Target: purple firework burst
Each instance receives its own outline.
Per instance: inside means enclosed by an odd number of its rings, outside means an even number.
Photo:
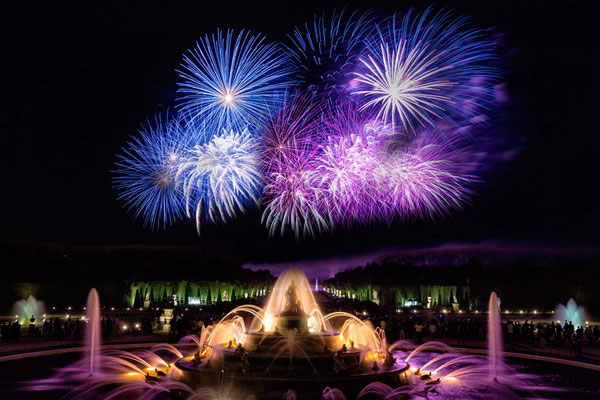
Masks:
[[[282,235],[290,228],[298,238],[301,233],[305,236],[313,236],[319,232],[329,229],[329,213],[327,205],[328,198],[320,183],[320,175],[315,162],[319,149],[316,131],[318,130],[322,107],[309,95],[289,97],[277,114],[266,124],[260,144],[260,150],[265,183],[262,200],[264,208],[262,220],[272,236],[278,229]]]

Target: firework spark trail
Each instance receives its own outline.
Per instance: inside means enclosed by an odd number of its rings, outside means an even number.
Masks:
[[[267,116],[269,111],[280,102],[283,94],[290,86],[291,82],[289,76],[292,71],[292,67],[284,52],[275,44],[267,44],[265,36],[259,35],[253,36],[247,31],[242,31],[236,36],[231,30],[224,34],[219,29],[217,33],[200,39],[195,48],[188,51],[184,58],[179,74],[183,81],[179,83],[179,92],[183,94],[181,101],[182,110],[193,121],[199,118],[216,123],[221,126],[238,131],[255,126]]]
[[[360,60],[361,67],[355,73],[358,86],[353,92],[358,98],[363,108],[373,108],[378,110],[378,115],[386,121],[391,121],[395,128],[412,131],[418,126],[433,125],[441,119],[455,124],[472,117],[492,106],[494,93],[493,85],[497,80],[499,71],[491,65],[496,59],[493,42],[486,40],[483,30],[468,28],[468,18],[452,19],[450,13],[442,11],[433,15],[429,8],[420,15],[413,15],[411,10],[401,19],[395,15],[378,28],[378,33],[367,40],[367,48]]]
[[[124,154],[119,154],[114,172],[113,185],[118,192],[118,198],[126,203],[128,210],[133,211],[134,218],[142,218],[145,226],[149,226],[153,230],[164,228],[182,217],[184,213],[184,204],[181,190],[176,183],[175,177],[181,158],[185,152],[188,145],[196,139],[194,133],[184,128],[185,123],[177,118],[170,120],[168,116],[164,118],[157,116],[152,124],[149,120],[146,126],[142,126],[139,137],[134,137],[122,150]]]
[[[357,11],[348,13],[343,10],[339,12],[333,11],[330,18],[323,12],[319,17],[316,13],[312,24],[306,22],[303,27],[295,27],[294,31],[288,37],[290,44],[285,47],[298,68],[295,78],[300,84],[314,90],[326,97],[345,92],[352,78],[353,67],[363,47],[363,40],[371,34],[375,21],[373,13],[369,11],[361,13]]]
[[[236,217],[237,213],[244,213],[249,209],[258,205],[262,182],[259,160],[256,151],[256,140],[245,130],[240,133],[223,130],[221,134],[210,136],[205,143],[197,145],[192,149],[179,166],[177,173],[177,180],[181,179],[188,217],[191,217],[191,212],[193,208],[199,235],[203,219],[213,222],[225,222]]]

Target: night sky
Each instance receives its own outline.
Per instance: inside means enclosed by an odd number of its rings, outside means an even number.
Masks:
[[[512,163],[493,169],[466,210],[434,222],[400,224],[338,231],[315,240],[269,239],[256,211],[227,226],[208,227],[198,239],[193,221],[184,221],[159,234],[146,230],[124,210],[111,186],[111,170],[121,147],[146,119],[175,105],[177,73],[182,54],[201,34],[214,32],[218,28],[247,28],[281,41],[294,25],[313,19],[313,13],[345,4],[351,9],[381,6],[382,12],[407,9],[412,5],[422,10],[426,2],[377,1],[344,3],[287,1],[259,2],[224,1],[197,1],[98,1],[24,2],[12,9],[3,8],[2,37],[2,88],[0,115],[3,149],[3,180],[0,240],[58,242],[66,245],[147,243],[198,245],[237,255],[248,261],[266,261],[365,250],[378,246],[422,246],[461,241],[497,240],[515,243],[537,243],[573,245],[598,245],[600,220],[600,169],[598,116],[598,38],[600,7],[599,1],[490,1],[450,2],[458,14],[472,14],[474,24],[503,34],[504,46],[511,50],[507,59],[506,79],[511,97],[511,118],[505,122],[511,138],[520,137],[520,153]]]

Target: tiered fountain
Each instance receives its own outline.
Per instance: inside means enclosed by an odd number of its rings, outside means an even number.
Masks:
[[[232,310],[205,338],[200,338],[197,353],[174,363],[181,372],[181,380],[192,386],[215,387],[226,385],[247,388],[248,392],[264,398],[287,389],[301,389],[302,394],[313,388],[318,392],[318,398],[324,386],[343,385],[348,393],[348,386],[356,387],[356,393],[367,384],[375,380],[397,386],[406,382],[405,372],[409,367],[406,362],[396,360],[386,352],[385,335],[378,329],[348,313],[338,312],[323,316],[314,298],[305,275],[297,269],[291,269],[279,276],[265,308],[247,305]]]

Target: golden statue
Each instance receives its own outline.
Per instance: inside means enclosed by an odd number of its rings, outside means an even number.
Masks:
[[[301,303],[299,290],[294,280],[289,286],[286,292],[286,302],[284,312],[294,314],[299,314],[303,313],[302,307]]]

